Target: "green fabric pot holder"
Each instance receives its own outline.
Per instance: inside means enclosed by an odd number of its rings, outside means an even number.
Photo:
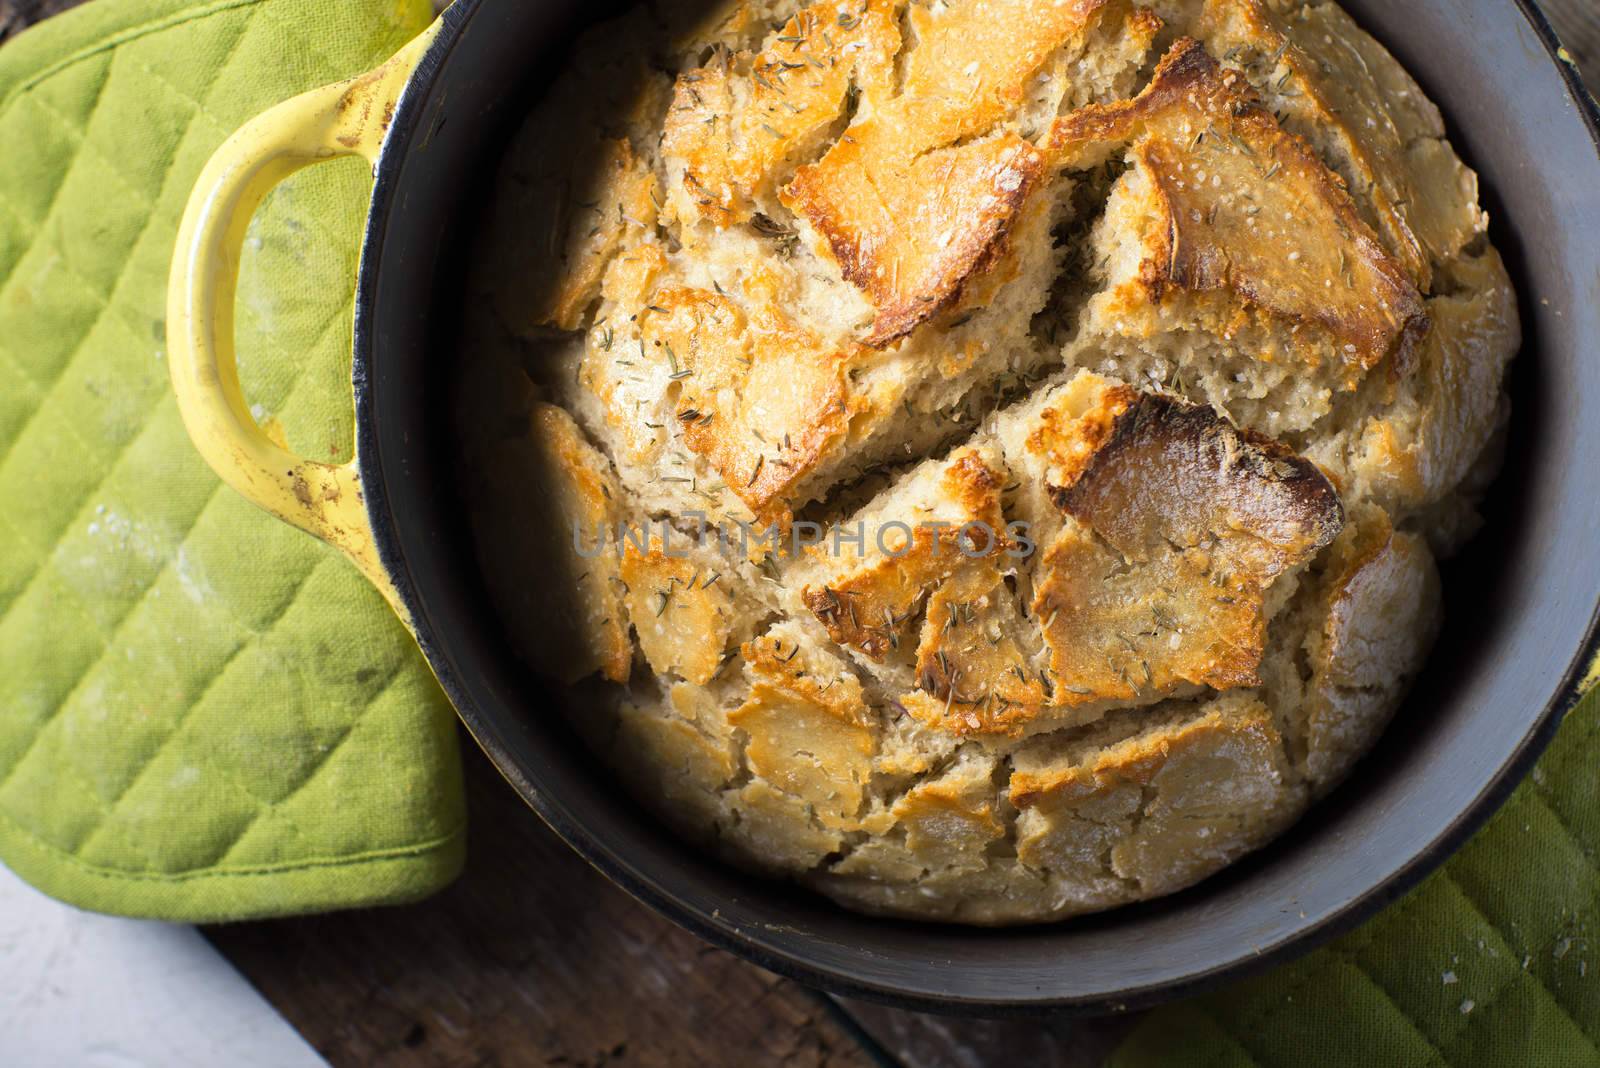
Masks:
[[[339,554],[249,505],[217,481],[188,441],[172,397],[164,355],[166,283],[178,221],[202,164],[230,133],[258,112],[297,93],[374,67],[429,23],[428,0],[100,0],[42,24],[0,49],[0,859],[37,887],[75,906],[182,922],[232,920],[418,899],[452,880],[464,860],[464,809],[454,716],[413,642],[372,589]],[[306,455],[349,456],[352,425],[349,384],[354,276],[370,181],[362,162],[348,159],[301,173],[276,191],[251,226],[237,304],[241,381],[259,419]]]

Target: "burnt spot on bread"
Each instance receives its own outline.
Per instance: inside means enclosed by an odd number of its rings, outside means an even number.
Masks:
[[[1143,393],[1117,417],[1111,434],[1071,483],[1049,486],[1051,497],[1063,512],[1087,523],[1125,555],[1137,559],[1164,546],[1199,543],[1209,534],[1248,534],[1253,568],[1270,578],[1333,540],[1343,525],[1343,509],[1334,487],[1313,464],[1276,440],[1233,426],[1211,409],[1163,394]]]
[[[1101,448],[1066,482],[1048,484],[1048,494],[1066,521],[1041,558],[1033,612],[1044,632],[1065,704],[1149,698],[1199,686],[1220,690],[1259,684],[1257,671],[1265,646],[1264,593],[1282,573],[1305,562],[1336,537],[1343,524],[1343,509],[1335,489],[1314,465],[1279,443],[1234,427],[1210,409],[1162,395],[1142,394],[1120,414]]]

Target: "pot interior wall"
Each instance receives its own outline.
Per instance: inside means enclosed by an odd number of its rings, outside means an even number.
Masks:
[[[1444,110],[1457,149],[1481,173],[1496,240],[1518,282],[1527,338],[1513,375],[1514,417],[1506,469],[1484,507],[1488,525],[1467,552],[1446,567],[1447,626],[1426,673],[1378,748],[1345,785],[1272,846],[1192,890],[1161,901],[1053,926],[991,932],[883,921],[854,915],[801,890],[744,875],[697,855],[636,808],[569,731],[551,693],[528,674],[507,646],[484,594],[453,483],[447,402],[455,322],[475,312],[456,296],[470,224],[508,135],[581,24],[609,13],[591,4],[457,0],[445,38],[402,106],[380,174],[361,282],[356,359],[360,457],[386,561],[413,610],[425,649],[469,725],[511,781],[561,834],[626,886],[688,925],[777,969],[847,990],[956,1007],[1103,1009],[1173,996],[1208,978],[1264,963],[1310,932],[1329,935],[1399,893],[1476,826],[1529,764],[1564,710],[1563,687],[1586,648],[1600,588],[1600,499],[1590,483],[1600,459],[1600,420],[1582,415],[1600,396],[1600,249],[1584,231],[1600,216],[1600,165],[1584,117],[1526,15],[1506,0],[1347,1],[1345,7],[1404,62]]]

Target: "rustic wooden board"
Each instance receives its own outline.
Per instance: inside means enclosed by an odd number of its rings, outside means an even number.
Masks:
[[[1135,1015],[1104,1019],[1025,1021],[944,1018],[895,1010],[878,1005],[840,999],[840,1003],[867,1035],[881,1055],[909,1068],[983,1068],[987,1066],[1071,1068],[1098,1068],[1139,1018]]]
[[[711,948],[626,897],[583,863],[528,813],[476,751],[466,757],[474,843],[466,876],[448,892],[419,906],[208,929],[208,936],[334,1066],[381,1064],[399,1066],[584,1065],[827,1066],[1052,1064],[1080,1068],[1100,1063],[1130,1021],[998,1022],[944,1019],[826,998]],[[1600,11],[1593,0],[1545,0],[1569,48],[1595,85],[1600,73]],[[15,31],[82,0],[0,0],[0,42]]]

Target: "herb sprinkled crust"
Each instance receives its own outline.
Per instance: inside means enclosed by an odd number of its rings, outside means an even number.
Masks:
[[[1136,171],[1143,197],[1142,232],[1135,237],[1146,251],[1130,281],[1150,302],[1161,303],[1170,293],[1207,294],[1225,290],[1223,301],[1203,301],[1189,313],[1201,317],[1244,307],[1269,318],[1301,346],[1301,358],[1313,367],[1325,362],[1341,368],[1349,383],[1389,356],[1402,371],[1429,325],[1421,297],[1403,269],[1362,220],[1344,186],[1304,140],[1282,129],[1241,72],[1225,69],[1194,38],[1184,38],[1162,59],[1149,86],[1134,100],[1085,108],[1057,122],[1049,140],[1053,150],[1082,166],[1122,147]]]
[[[1508,411],[1501,384],[1520,335],[1515,302],[1467,170],[1419,86],[1333,3],[1259,0],[727,0],[642,8],[592,33],[503,163],[472,286],[493,313],[470,325],[455,402],[473,530],[505,624],[537,671],[584,689],[574,725],[643,801],[733,862],[801,881],[855,908],[983,924],[1052,920],[1190,886],[1285,829],[1370,748],[1426,656],[1440,613],[1436,561],[1471,535]]]

